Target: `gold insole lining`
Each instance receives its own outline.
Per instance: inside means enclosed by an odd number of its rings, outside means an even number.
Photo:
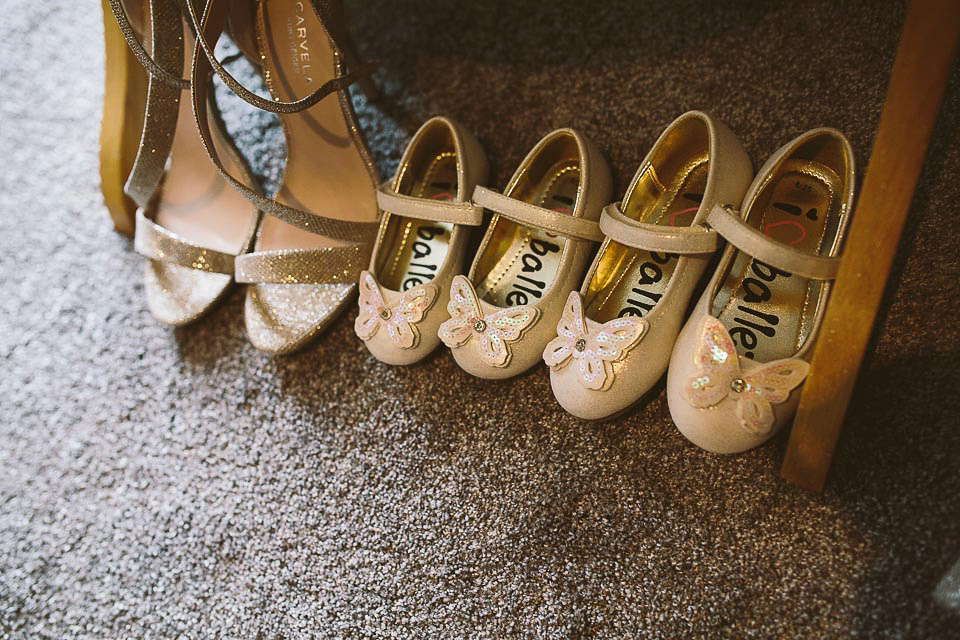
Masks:
[[[675,269],[678,258],[677,254],[663,254],[627,247],[610,239],[603,249],[604,253],[587,292],[587,315],[599,322],[605,322],[618,316],[630,315],[641,316],[647,315],[659,301],[666,290]],[[687,197],[692,195],[702,197],[706,184],[709,167],[708,157],[702,156],[691,161],[676,174],[669,187],[664,186],[652,165],[647,165],[644,171],[651,186],[661,193],[653,213],[643,220],[648,223],[659,224],[679,213],[693,216],[699,208],[700,200]],[[634,209],[629,197],[624,212],[631,217]],[[608,283],[598,283],[607,274],[613,274],[616,279]],[[645,216],[641,211],[638,215],[642,220]],[[637,261],[642,256],[645,260]]]
[[[454,224],[406,218],[390,213],[395,218],[387,224],[401,226],[388,231],[387,236],[394,239],[399,236],[399,241],[390,241],[386,255],[393,257],[382,273],[381,281],[386,287],[398,290],[406,290],[432,280],[445,261]],[[441,152],[432,159],[423,175],[418,179],[409,195],[419,198],[453,200],[458,189],[456,151]]]
[[[550,286],[557,274],[560,258],[566,239],[543,230],[530,227],[499,217],[494,224],[513,224],[511,237],[497,244],[507,247],[501,250],[501,257],[476,288],[478,295],[492,304],[503,307],[535,303]],[[580,163],[571,159],[558,163],[546,174],[550,179],[543,180],[530,201],[538,206],[557,211],[571,212],[576,203],[580,182]],[[553,204],[550,200],[555,200],[562,204]]]

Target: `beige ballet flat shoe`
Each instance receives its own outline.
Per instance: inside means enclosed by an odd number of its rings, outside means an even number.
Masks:
[[[610,199],[611,181],[609,169],[600,152],[585,137],[570,129],[559,129],[545,136],[527,155],[502,194],[477,186],[472,201],[494,213],[468,274],[453,277],[447,309],[450,317],[439,327],[439,338],[449,347],[460,367],[475,376],[491,379],[509,378],[530,368],[540,361],[545,344],[553,337],[568,292],[578,284],[595,245],[603,237],[597,222],[602,207]]]
[[[376,358],[386,364],[405,365],[417,362],[434,350],[441,342],[437,332],[441,323],[447,319],[446,309],[452,277],[463,271],[470,231],[483,223],[483,208],[469,201],[475,186],[487,182],[488,164],[484,151],[472,135],[451,119],[436,117],[427,121],[414,135],[403,156],[393,180],[378,189],[378,204],[384,212],[368,271],[361,272],[359,287],[359,313],[355,323],[355,331]]]
[[[570,413],[583,419],[598,420],[619,414],[640,400],[666,372],[670,355],[700,278],[722,244],[717,234],[703,225],[708,213],[716,203],[740,201],[752,177],[751,161],[739,141],[727,127],[704,112],[692,111],[680,116],[666,128],[641,164],[621,203],[610,204],[600,217],[600,227],[606,237],[579,291],[570,293],[554,339],[546,347],[542,356],[550,368],[551,387],[558,402]]]
[[[742,201],[742,214],[729,206],[715,205],[707,217],[707,224],[729,242],[715,273],[678,338],[670,362],[667,384],[668,403],[672,418],[682,434],[699,447],[717,453],[739,453],[764,443],[793,418],[799,399],[799,389],[808,372],[810,358],[829,297],[853,203],[854,187],[854,159],[850,144],[840,131],[823,128],[807,132],[778,150],[762,168]]]

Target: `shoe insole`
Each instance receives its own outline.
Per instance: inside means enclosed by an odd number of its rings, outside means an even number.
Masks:
[[[606,246],[588,289],[586,303],[586,316],[602,323],[617,317],[630,316],[642,317],[648,314],[664,295],[679,258],[677,254],[653,252],[626,246],[611,240]],[[706,155],[691,161],[675,174],[670,184],[664,187],[653,166],[648,165],[635,190],[626,200],[623,212],[629,217],[647,223],[676,227],[689,226],[694,218],[702,200],[710,165]]]
[[[287,158],[283,178],[276,197],[279,202],[329,218],[360,222],[376,222],[377,209],[371,173],[354,137],[355,122],[349,108],[340,104],[342,96],[333,93],[303,112],[281,115],[280,120],[286,134]],[[335,54],[321,22],[310,3],[297,0],[271,0],[258,3],[257,30],[267,86],[275,97],[288,101],[305,96],[335,76]],[[337,246],[345,243],[300,229],[271,216],[265,216],[258,243],[259,250]]]
[[[783,272],[741,252],[737,256],[715,300],[718,317],[728,329],[741,355],[763,362],[794,356],[811,330],[822,282]],[[770,195],[759,199],[755,206],[763,207],[757,227],[769,237],[806,253],[820,254],[829,229],[835,233],[841,211],[841,180],[834,171],[822,164],[811,161],[789,161],[766,189]]]
[[[500,218],[495,223],[509,225],[512,230],[497,246],[486,248],[498,252],[499,258],[477,287],[478,295],[492,304],[503,307],[535,303],[551,285],[557,274],[561,255],[566,239],[562,236]],[[533,204],[555,211],[571,214],[577,198],[580,182],[580,167],[578,161],[566,160],[554,165],[534,189]]]
[[[161,226],[199,245],[238,255],[243,250],[252,230],[256,214],[255,208],[245,197],[228,185],[211,162],[203,146],[195,126],[191,103],[182,93],[168,167],[151,207],[155,208],[155,220]],[[234,175],[240,175],[233,147],[217,118],[210,118],[213,141],[226,169]],[[193,38],[189,29],[184,26],[184,68],[189,70],[193,51]]]
[[[404,291],[432,280],[446,259],[451,235],[455,226],[451,223],[425,221],[391,214],[385,237],[383,254],[387,259],[380,272],[380,280],[383,285],[391,289]],[[423,176],[418,176],[410,194],[415,197],[447,201],[453,200],[458,188],[457,163],[456,153],[447,151],[438,154],[429,162]]]

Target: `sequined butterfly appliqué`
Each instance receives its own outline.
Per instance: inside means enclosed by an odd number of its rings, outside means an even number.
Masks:
[[[548,343],[543,354],[543,359],[550,367],[559,370],[576,361],[578,369],[577,381],[588,389],[606,390],[613,384],[614,374],[612,363],[623,358],[629,349],[636,345],[646,333],[649,326],[645,319],[632,317],[617,318],[602,324],[593,321],[585,317],[579,292],[570,293],[557,328],[558,336]]]
[[[363,340],[369,340],[383,326],[393,343],[400,348],[407,349],[414,347],[418,342],[420,336],[415,324],[421,321],[436,297],[437,287],[430,283],[412,288],[402,293],[398,301],[392,305],[386,305],[382,292],[370,272],[362,271],[359,282],[359,313],[355,323],[355,332]]]
[[[472,339],[478,340],[480,356],[488,365],[500,367],[506,366],[511,358],[510,343],[519,339],[525,331],[533,325],[538,318],[539,312],[535,307],[523,305],[501,309],[487,316],[482,313],[477,295],[472,285],[466,277],[458,275],[454,277],[451,286],[450,299],[447,308],[451,318],[440,325],[438,333],[444,344],[451,348],[459,348]]]
[[[783,403],[808,374],[809,364],[803,360],[792,358],[776,360],[753,369],[747,374],[742,371],[735,345],[725,326],[715,317],[707,316],[703,322],[700,340],[693,359],[700,372],[685,383],[683,390],[687,400],[695,408],[706,408],[714,406],[729,397],[737,402],[737,414],[743,428],[756,435],[766,435],[774,424],[773,404]]]

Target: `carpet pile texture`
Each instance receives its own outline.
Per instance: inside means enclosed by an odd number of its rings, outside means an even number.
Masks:
[[[96,2],[0,0],[0,288],[0,636],[16,638],[311,638],[958,637],[957,597],[932,595],[960,553],[960,348],[957,207],[960,197],[960,74],[953,75],[826,493],[811,496],[778,478],[787,434],[750,453],[725,458],[695,449],[672,426],[663,393],[613,423],[583,423],[564,413],[552,398],[546,368],[497,384],[463,374],[445,350],[408,369],[379,365],[353,334],[351,309],[313,346],[293,356],[270,359],[245,341],[240,290],[200,323],[175,331],[155,323],[144,306],[140,256],[112,229],[99,192],[97,154],[103,79],[102,22]],[[431,114],[450,114],[476,133],[494,162],[491,184],[500,189],[532,144],[553,127],[576,126],[607,153],[620,194],[661,129],[684,110],[702,108],[722,119],[742,138],[757,167],[778,146],[815,125],[837,126],[851,138],[862,178],[905,10],[901,3],[633,2],[471,3],[356,1],[349,4],[352,32],[363,57],[379,59],[384,97],[375,105],[354,99],[382,175],[391,175],[409,135]],[[274,118],[252,112],[221,90],[228,125],[266,185],[275,185],[283,165],[283,135]]]

